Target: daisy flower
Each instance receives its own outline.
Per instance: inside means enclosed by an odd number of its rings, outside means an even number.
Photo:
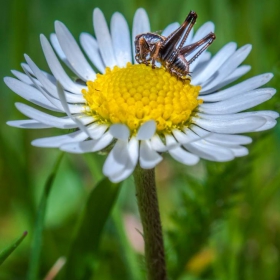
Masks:
[[[162,159],[162,153],[167,152],[176,160],[187,165],[195,165],[201,158],[213,161],[224,162],[248,154],[248,149],[242,145],[251,144],[252,138],[238,134],[270,129],[275,126],[278,113],[271,111],[243,112],[271,98],[277,90],[271,88],[260,88],[274,76],[270,73],[262,74],[237,84],[227,86],[251,70],[249,65],[241,65],[253,48],[249,44],[237,49],[236,43],[230,42],[212,57],[207,50],[190,65],[191,82],[184,82],[170,75],[164,68],[158,67],[153,69],[135,61],[134,39],[136,35],[150,31],[149,19],[144,9],[138,9],[134,17],[131,36],[126,19],[119,13],[115,13],[112,17],[109,30],[103,14],[98,8],[93,11],[93,25],[96,37],[86,33],[80,33],[80,46],[64,24],[58,21],[55,22],[55,34],[51,34],[49,41],[44,35],[40,36],[42,49],[50,70],[46,72],[40,69],[29,56],[25,55],[26,63],[21,64],[24,72],[12,71],[16,78],[6,77],[5,82],[10,89],[22,97],[38,106],[50,111],[49,113],[22,103],[16,103],[16,108],[30,119],[9,121],[8,125],[21,128],[40,129],[55,127],[64,130],[62,135],[32,140],[32,145],[39,147],[57,148],[72,153],[82,153],[107,151],[108,155],[103,167],[103,173],[113,182],[122,181],[133,172],[137,163],[144,169],[153,169]],[[208,21],[195,32],[191,31],[185,44],[192,44],[214,30],[214,24]],[[180,26],[173,22],[164,29],[162,35],[167,36]],[[71,78],[63,68],[68,67],[77,78]]]

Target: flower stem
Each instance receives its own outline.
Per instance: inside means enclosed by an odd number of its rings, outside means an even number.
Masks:
[[[135,183],[136,187],[136,193],[140,215],[143,227],[143,231],[145,244],[145,254],[147,270],[148,280],[167,280],[165,258],[163,240],[159,209],[158,204],[155,180],[155,173],[154,169],[147,170],[143,169],[139,166],[137,166],[134,172]]]

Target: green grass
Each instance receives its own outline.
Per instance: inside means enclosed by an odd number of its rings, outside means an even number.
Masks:
[[[252,134],[254,141],[249,147],[250,155],[228,163],[214,163],[202,161],[195,167],[184,166],[165,156],[165,160],[156,168],[160,205],[164,231],[168,268],[170,279],[189,280],[251,280],[256,279],[275,280],[280,278],[280,159],[279,155],[280,129],[279,125],[270,131]],[[54,31],[53,21],[58,20],[64,22],[76,38],[84,31],[92,33],[92,10],[96,7],[101,8],[108,22],[114,11],[123,13],[131,28],[134,12],[139,7],[144,7],[149,14],[152,30],[161,30],[168,24],[175,21],[181,22],[190,10],[195,10],[199,16],[195,29],[209,19],[215,23],[217,39],[210,49],[213,54],[229,41],[236,41],[239,47],[250,42],[254,48],[245,62],[253,68],[244,78],[271,71],[275,76],[268,86],[279,89],[280,77],[279,2],[275,0],[260,1],[246,0],[191,0],[187,1],[177,0],[94,1],[84,0],[73,1],[61,0],[37,1],[13,0],[2,3],[0,13],[0,77],[10,76],[10,68],[19,70],[25,52],[44,70],[48,70],[39,41],[39,33],[47,35]],[[54,149],[42,149],[30,146],[31,139],[59,134],[60,130],[22,130],[5,126],[6,121],[24,118],[14,107],[14,102],[25,102],[1,83],[0,108],[0,251],[10,245],[26,230],[30,233],[0,267],[0,279],[26,279],[36,216],[45,183],[52,171],[52,167],[60,152]],[[67,154],[62,161],[48,199],[42,241],[39,275],[39,280],[44,277],[59,257],[68,255],[79,228],[88,198],[95,185],[102,179],[101,170],[105,157],[95,154],[82,156]],[[124,227],[124,214],[131,214],[138,217],[133,181],[130,177],[122,186],[112,215],[108,218],[99,243],[91,262],[92,279],[144,279],[145,270],[143,256],[133,248],[126,238]],[[279,93],[274,98],[256,108],[279,111],[280,105]],[[96,224],[93,218],[91,228]],[[138,239],[137,231],[132,227]]]

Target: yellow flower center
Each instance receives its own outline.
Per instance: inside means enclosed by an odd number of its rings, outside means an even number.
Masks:
[[[88,89],[82,92],[89,108],[87,113],[93,116],[99,123],[114,124],[119,123],[127,125],[133,134],[137,132],[138,128],[146,121],[153,120],[157,123],[157,133],[169,133],[172,129],[176,128],[181,130],[188,125],[191,114],[196,107],[203,102],[197,98],[199,94],[200,86],[192,86],[189,80],[182,81],[173,76],[163,68],[159,68],[153,69],[142,64],[134,65],[128,63],[125,68],[120,68],[116,66],[112,69],[106,68],[105,74],[97,74],[96,80],[87,82]]]

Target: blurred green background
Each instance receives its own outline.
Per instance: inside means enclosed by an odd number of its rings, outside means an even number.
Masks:
[[[167,260],[170,279],[190,280],[207,279],[248,280],[253,279],[280,280],[280,173],[279,164],[280,124],[270,131],[252,134],[254,141],[249,147],[250,155],[228,163],[214,163],[203,161],[193,167],[184,166],[164,155],[165,159],[156,169],[160,205],[165,238]],[[254,0],[117,0],[113,1],[99,0],[55,0],[1,0],[0,19],[0,77],[11,76],[10,69],[21,70],[20,64],[23,60],[23,54],[27,53],[43,70],[48,70],[39,42],[39,33],[48,35],[54,31],[53,21],[58,20],[64,22],[76,38],[84,31],[92,33],[92,11],[96,6],[102,9],[108,22],[115,11],[122,12],[131,27],[134,13],[137,8],[144,7],[149,15],[152,30],[162,30],[168,24],[175,21],[181,22],[190,10],[195,10],[199,16],[195,29],[210,19],[215,23],[217,39],[210,49],[215,54],[226,42],[235,41],[240,46],[250,42],[254,48],[245,62],[253,68],[244,78],[271,71],[275,76],[268,86],[280,89],[280,49],[279,20],[280,2],[275,0],[258,1]],[[29,235],[0,268],[0,279],[26,279],[35,219],[39,201],[45,183],[59,154],[59,150],[35,148],[30,145],[31,139],[60,134],[59,130],[22,130],[5,126],[6,121],[24,118],[14,107],[14,102],[25,102],[1,82],[0,89],[0,251],[28,229]],[[39,274],[42,280],[59,257],[67,255],[83,209],[90,192],[102,177],[101,170],[105,157],[96,154],[82,155],[67,154],[62,160],[48,201]],[[129,178],[123,184],[113,212],[106,223],[96,259],[92,269],[96,272],[92,279],[145,279],[145,273],[141,237],[135,228],[140,229],[134,191],[133,179]],[[279,112],[280,98],[279,93],[272,99],[256,109],[271,109]],[[126,238],[126,234],[135,241],[130,243]],[[91,222],[94,228],[94,216]]]

